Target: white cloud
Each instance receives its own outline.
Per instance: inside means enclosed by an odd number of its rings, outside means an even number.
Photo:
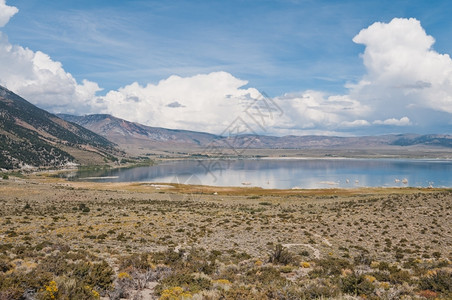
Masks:
[[[284,114],[282,118],[278,121],[279,128],[296,128],[305,130],[308,129],[335,129],[338,125],[343,123],[350,119],[353,119],[368,112],[368,108],[357,101],[347,96],[328,95],[322,92],[316,91],[307,91],[301,94],[290,94],[275,98],[275,100],[282,110]]]
[[[98,102],[102,102],[104,106],[103,111],[119,117],[143,123],[148,125],[183,129],[208,131],[220,133],[238,116],[242,114],[247,106],[255,99],[262,97],[256,89],[250,88],[243,88],[248,82],[239,79],[226,72],[213,72],[213,73],[197,75],[189,77],[172,76],[155,84],[149,84],[144,87],[135,82],[116,91],[111,91],[102,97],[98,97]]]
[[[350,94],[361,101],[370,105],[375,112],[382,118],[391,114],[408,114],[412,108],[419,107],[452,113],[452,60],[448,54],[440,54],[431,48],[435,41],[433,37],[426,34],[419,21],[415,19],[396,19],[387,24],[378,22],[361,31],[353,40],[355,43],[364,44],[366,48],[362,56],[367,72],[358,84],[349,86],[351,90]]]
[[[15,7],[6,5],[5,0],[0,0],[0,27],[4,27],[9,21],[12,16],[16,14],[19,10]]]
[[[340,124],[341,127],[349,128],[358,127],[370,126],[371,124],[366,120],[359,119],[361,120],[356,120],[349,122],[351,121],[345,121]]]
[[[150,84],[142,86],[135,82],[116,91],[110,91],[104,96],[97,98],[97,102],[101,102],[104,108],[102,112],[106,113],[152,126],[156,126],[221,133],[239,116],[249,127],[247,133],[256,132],[278,134],[294,133],[298,130],[310,131],[315,130],[335,130],[338,126],[345,127],[368,126],[361,120],[347,123],[347,120],[368,113],[368,108],[357,101],[347,96],[330,96],[324,93],[316,91],[307,91],[301,94],[289,94],[272,99],[273,112],[266,116],[263,124],[258,124],[260,116],[253,118],[246,113],[247,107],[257,99],[262,99],[260,92],[253,88],[244,88],[248,81],[241,80],[226,72],[215,72],[189,77],[172,76],[155,84]],[[261,113],[267,113],[264,107]]]
[[[85,80],[79,85],[71,74],[64,70],[61,63],[54,61],[47,55],[39,51],[35,52],[27,48],[11,45],[5,35],[0,32],[0,77],[0,84],[17,93],[26,99],[41,107],[49,109],[55,112],[64,112],[80,113],[92,111],[95,107],[93,100],[97,91],[101,91],[99,87],[96,83]]]
[[[44,53],[10,44],[6,36],[0,32],[0,83],[38,106],[52,111],[78,114],[89,113],[109,113],[122,118],[147,125],[221,133],[236,117],[241,117],[254,129],[274,134],[335,133],[339,130],[352,132],[364,127],[403,126],[432,122],[427,118],[419,118],[419,110],[434,110],[452,113],[452,61],[448,54],[440,54],[432,49],[434,39],[426,34],[419,21],[412,19],[395,19],[388,23],[374,23],[354,37],[353,42],[366,45],[362,56],[366,72],[358,83],[348,85],[349,91],[344,95],[332,95],[319,91],[308,90],[303,92],[283,95],[272,99],[281,113],[266,120],[264,128],[258,129],[254,121],[245,112],[246,107],[256,99],[263,98],[258,90],[247,86],[248,82],[225,72],[215,72],[185,77],[173,75],[155,84],[140,85],[136,82],[108,92],[103,96],[98,95],[100,88],[97,83],[85,80],[80,83],[69,73],[65,71],[61,63],[53,60]],[[4,0],[0,0],[0,25],[7,22],[18,10],[6,5]],[[369,119],[376,120],[370,124]]]
[[[393,118],[387,119],[383,121],[381,120],[376,120],[372,123],[374,124],[379,125],[383,125],[402,126],[407,126],[412,124],[409,118],[407,117],[403,117],[399,119]]]
[[[341,128],[350,130],[375,125],[409,126],[414,123],[424,125],[434,121],[420,116],[419,110],[435,110],[452,113],[452,61],[448,54],[439,54],[431,48],[435,40],[425,32],[417,19],[394,19],[389,23],[376,23],[361,31],[352,41],[365,45],[365,50],[362,56],[366,72],[357,84],[349,85],[349,93],[344,95],[329,95],[320,91],[306,91],[301,93],[284,95],[273,99],[285,114],[267,125],[273,127],[269,131],[273,133],[319,131],[334,131]],[[238,79],[227,73],[220,72],[183,78],[175,76],[162,81],[157,84],[144,87],[134,84],[108,94],[104,99],[108,112],[153,125],[218,132],[225,123],[217,122],[227,117],[239,116],[243,109],[243,101],[250,89],[243,89],[247,82]],[[135,113],[125,110],[128,96],[133,96],[138,107]],[[364,119],[378,119],[372,123]],[[254,97],[259,93],[253,89]]]

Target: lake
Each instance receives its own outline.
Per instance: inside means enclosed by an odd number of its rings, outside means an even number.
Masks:
[[[306,189],[323,188],[386,187],[452,187],[452,161],[442,160],[395,159],[246,159],[242,160],[184,160],[163,162],[155,166],[126,169],[117,169],[88,174],[77,174],[76,179],[103,182],[149,182],[195,184],[215,186],[255,186],[265,188],[285,189],[300,188]]]

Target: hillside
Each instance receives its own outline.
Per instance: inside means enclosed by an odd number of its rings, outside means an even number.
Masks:
[[[232,143],[239,148],[244,147],[270,149],[362,149],[383,148],[394,148],[397,146],[405,147],[410,146],[421,146],[433,148],[441,147],[448,148],[452,148],[452,135],[447,135],[431,134],[427,135],[407,134],[391,134],[387,135],[350,137],[330,136],[317,136],[313,135],[307,136],[285,136],[281,137],[269,136],[247,135],[225,139],[229,144]]]
[[[168,129],[157,127],[152,127],[128,121],[106,114],[97,114],[82,116],[76,116],[64,114],[58,114],[59,117],[67,121],[75,123],[84,127],[98,134],[119,145],[124,145],[139,147],[145,146],[150,147],[171,147],[175,146],[194,147],[203,147],[215,140],[223,138],[213,134],[183,130]]]
[[[405,146],[420,145],[435,146],[452,148],[452,136],[450,135],[428,134],[430,135],[408,135],[402,136],[391,144],[395,145]]]
[[[44,167],[56,167],[71,163],[84,163],[95,160],[101,161],[105,158],[112,159],[114,154],[119,153],[114,144],[100,135],[94,133],[81,126],[65,121],[50,113],[35,106],[7,89],[0,86],[0,168],[9,169],[20,168],[25,166]]]
[[[345,137],[333,136],[297,136],[293,135],[280,137],[259,135],[243,135],[227,137],[206,133],[182,130],[176,130],[147,126],[137,123],[131,122],[105,114],[100,114],[81,116],[65,115],[61,113],[60,117],[66,120],[80,125],[99,134],[129,150],[141,147],[149,149],[195,149],[202,150],[213,146],[225,149],[306,149],[325,149],[329,150],[340,149],[359,149],[364,150],[413,148],[411,147],[448,148],[452,147],[452,135],[436,135],[396,134],[376,136]]]

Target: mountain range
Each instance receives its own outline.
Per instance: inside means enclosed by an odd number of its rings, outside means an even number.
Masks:
[[[350,137],[328,136],[275,136],[253,135],[222,136],[208,133],[148,126],[118,118],[107,114],[98,114],[79,116],[64,114],[55,115],[37,107],[0,85],[0,169],[12,169],[30,166],[39,167],[60,167],[71,163],[84,164],[102,164],[148,151],[155,153],[163,149],[165,152],[195,150],[190,153],[201,153],[209,155],[218,149],[227,150],[250,149],[289,149],[306,150],[325,149],[329,151],[344,149],[373,149],[428,148],[442,149],[447,152],[452,148],[452,136],[433,134],[428,135],[408,134],[396,134],[376,136]],[[237,150],[236,155],[241,153]]]
[[[153,148],[178,146],[180,148],[191,148],[196,147],[207,148],[213,146],[221,148],[234,148],[241,149],[246,148],[261,149],[352,149],[389,148],[399,146],[417,146],[452,147],[452,136],[433,134],[428,135],[408,134],[396,134],[376,136],[345,137],[333,136],[298,136],[292,135],[279,137],[275,136],[253,135],[221,136],[208,133],[152,127],[128,121],[106,114],[99,114],[80,116],[76,116],[64,114],[57,115],[67,121],[75,123],[95,132],[123,147],[148,147]]]

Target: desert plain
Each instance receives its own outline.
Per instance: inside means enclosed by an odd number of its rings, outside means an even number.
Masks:
[[[103,183],[68,181],[44,172],[15,177],[9,176],[0,181],[0,299],[318,299],[452,299],[452,190],[429,188],[373,188],[306,190],[269,190],[257,188],[235,188],[146,183]]]

